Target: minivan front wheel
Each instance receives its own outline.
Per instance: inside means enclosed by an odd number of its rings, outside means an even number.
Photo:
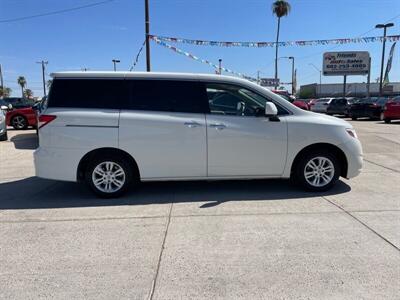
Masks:
[[[295,176],[295,181],[296,181],[307,190],[316,191],[325,191],[331,188],[337,181],[339,177],[340,173],[340,165],[337,158],[333,155],[327,152],[323,151],[315,151],[306,155],[301,159],[297,165],[295,173],[291,176]]]
[[[85,174],[85,181],[95,194],[103,198],[113,198],[122,195],[128,188],[132,180],[132,171],[128,163],[122,159],[111,157],[100,157],[92,160],[87,167]]]

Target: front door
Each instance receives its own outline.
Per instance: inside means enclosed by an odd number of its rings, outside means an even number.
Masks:
[[[208,177],[279,176],[283,173],[287,152],[287,124],[283,117],[278,121],[272,121],[264,115],[266,98],[247,89],[234,85],[215,83],[206,84],[210,113],[206,115],[208,150]]]

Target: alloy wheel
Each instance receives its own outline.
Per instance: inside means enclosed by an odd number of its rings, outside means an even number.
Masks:
[[[329,159],[325,157],[319,156],[311,159],[306,165],[304,169],[304,178],[306,179],[307,183],[314,187],[322,187],[327,185],[331,182],[334,177],[335,172],[335,168],[333,162]]]
[[[109,161],[105,161],[97,165],[94,169],[92,173],[92,181],[95,187],[100,191],[106,193],[114,193],[121,189],[125,185],[126,175],[124,169],[118,164],[114,162]]]
[[[21,129],[25,128],[26,124],[26,122],[24,118],[25,117],[19,116],[15,116],[13,119],[12,124],[13,122],[13,127],[18,128],[16,129]]]

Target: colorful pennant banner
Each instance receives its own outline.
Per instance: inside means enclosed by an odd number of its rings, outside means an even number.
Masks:
[[[177,53],[185,56],[197,61],[201,62],[210,66],[217,70],[219,69],[219,66],[207,60],[203,59],[200,58],[188,52],[184,51],[165,42],[160,40],[156,37],[152,35],[152,40],[156,42],[156,43],[173,51]],[[257,81],[257,79],[251,77],[241,73],[233,71],[233,70],[223,67],[221,67],[221,70],[228,73],[247,79],[251,81]]]
[[[181,43],[204,46],[232,47],[254,47],[258,48],[263,47],[275,47],[276,42],[236,42],[220,41],[198,40],[162,36],[150,35],[150,39],[156,40],[164,42]],[[278,46],[282,47],[287,46],[313,46],[320,45],[337,44],[364,43],[379,42],[383,42],[384,38],[383,36],[376,36],[372,37],[351,38],[333,39],[314,40],[302,41],[288,41],[278,42]],[[400,41],[400,35],[392,35],[386,37],[386,40],[391,42]]]

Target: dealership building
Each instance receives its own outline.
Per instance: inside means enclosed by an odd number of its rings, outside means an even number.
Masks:
[[[329,97],[338,97],[343,96],[343,83],[321,84],[314,83],[300,86],[300,94],[309,94],[312,98]],[[346,97],[367,97],[367,83],[346,83]],[[387,85],[383,88],[383,92],[384,96],[393,96],[400,95],[400,82],[392,82]],[[379,96],[379,83],[370,83],[370,97]]]

